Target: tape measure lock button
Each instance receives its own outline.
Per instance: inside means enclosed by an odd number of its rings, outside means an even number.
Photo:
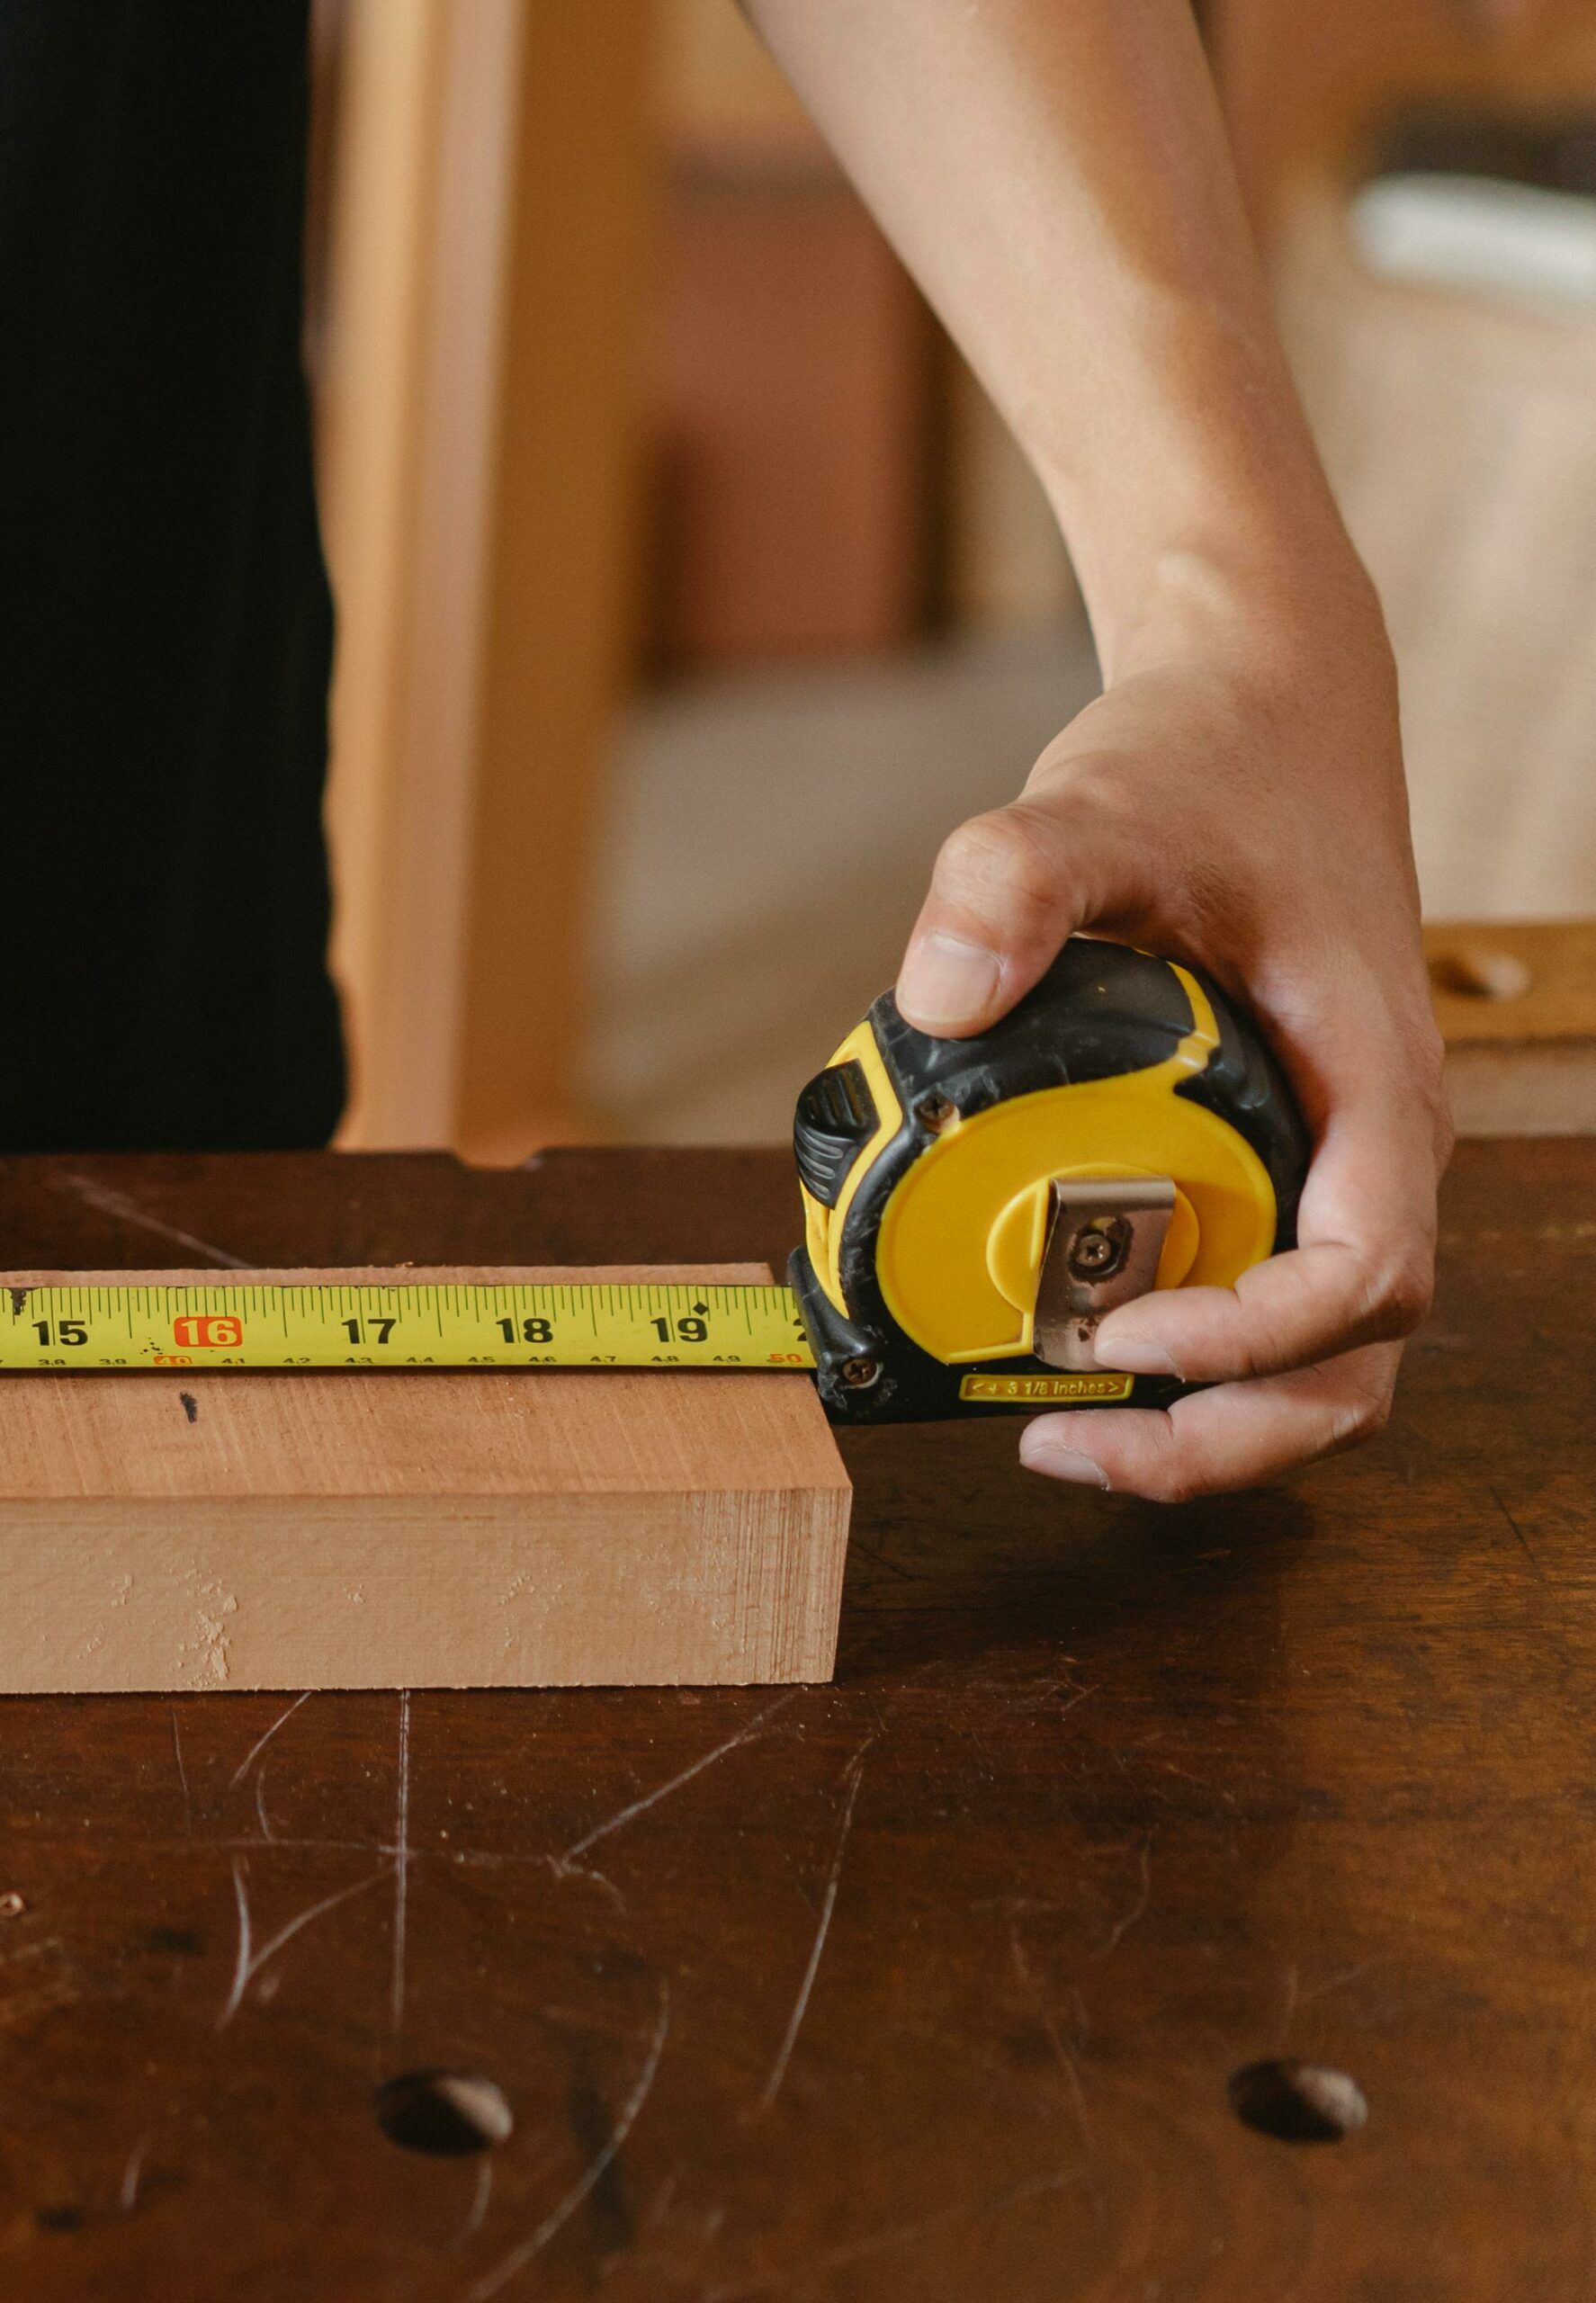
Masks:
[[[802,1187],[811,1200],[825,1207],[835,1206],[849,1166],[877,1125],[878,1117],[864,1068],[856,1057],[833,1062],[808,1082],[798,1097],[794,1126],[794,1154]]]

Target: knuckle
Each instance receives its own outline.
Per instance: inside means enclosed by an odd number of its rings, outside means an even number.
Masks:
[[[1148,1466],[1137,1483],[1139,1492],[1145,1500],[1163,1505],[1177,1506],[1195,1500],[1203,1491],[1202,1483],[1191,1467],[1176,1458],[1167,1458]]]
[[[1299,1356],[1289,1320],[1280,1305],[1261,1304],[1243,1287],[1233,1288],[1223,1325],[1216,1322],[1206,1364],[1200,1371],[1213,1380],[1247,1380],[1269,1376],[1291,1366]]]
[[[1435,1290],[1435,1259],[1420,1249],[1394,1249],[1362,1273],[1351,1327],[1358,1342],[1399,1342],[1427,1321]]]
[[[1149,1500],[1166,1507],[1175,1508],[1196,1501],[1202,1491],[1196,1483],[1185,1478],[1164,1482],[1152,1491]]]
[[[1238,1339],[1232,1353],[1236,1379],[1249,1380],[1269,1376],[1290,1365],[1294,1355],[1290,1337],[1274,1323],[1256,1325],[1248,1333]]]
[[[1340,1451],[1364,1443],[1378,1436],[1389,1421],[1393,1397],[1389,1391],[1358,1390],[1344,1402],[1333,1420],[1331,1442],[1332,1451]]]
[[[1433,1268],[1430,1257],[1412,1252],[1401,1254],[1382,1268],[1369,1289],[1369,1316],[1376,1340],[1394,1340],[1412,1334],[1428,1315],[1433,1297]]]
[[[1055,908],[1061,891],[1061,878],[1047,839],[1031,818],[1016,807],[973,818],[956,829],[943,845],[936,875],[942,892],[978,905],[995,898],[1010,916],[1017,911],[1027,921],[1039,922]]]

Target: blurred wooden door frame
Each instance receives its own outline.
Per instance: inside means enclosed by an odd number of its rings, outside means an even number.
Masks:
[[[334,957],[350,1010],[356,1087],[342,1141],[363,1146],[442,1142],[482,1160],[507,1160],[581,1127],[575,1093],[594,799],[628,651],[636,544],[637,391],[648,163],[651,0],[350,0],[343,32],[322,374],[322,500],[341,620],[329,818],[339,893]]]

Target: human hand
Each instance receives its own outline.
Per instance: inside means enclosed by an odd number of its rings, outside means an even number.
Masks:
[[[1292,1078],[1316,1146],[1298,1212],[1296,1248],[1249,1270],[1233,1287],[1155,1291],[1108,1314],[1097,1334],[1103,1366],[1211,1384],[1163,1410],[1073,1411],[1037,1417],[1021,1436],[1021,1460],[1038,1472],[1170,1501],[1248,1485],[1373,1435],[1386,1420],[1403,1340],[1426,1315],[1432,1285],[1437,1184],[1451,1148],[1437,1036],[1422,965],[1392,667],[1376,609],[1355,587],[1305,632],[1300,618],[1244,620],[1201,647],[1149,652],[1045,750],[1016,802],[964,824],[944,846],[898,981],[899,1008],[920,1030],[958,1037],[987,1028],[1033,985],[1071,933],[1088,929],[1203,966],[1252,1011]]]

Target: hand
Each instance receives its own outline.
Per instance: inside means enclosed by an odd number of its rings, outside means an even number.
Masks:
[[[1392,668],[1376,611],[1355,589],[1304,636],[1299,619],[1238,619],[1227,634],[1161,656],[1151,650],[1042,755],[1019,800],[963,825],[945,845],[897,985],[900,1008],[920,1029],[955,1037],[988,1028],[1038,979],[1069,934],[1088,929],[1202,965],[1253,1013],[1291,1075],[1316,1144],[1292,1250],[1251,1269],[1233,1289],[1200,1287],[1151,1293],[1104,1318],[1096,1347],[1105,1367],[1212,1384],[1164,1411],[1078,1410],[1037,1417],[1021,1436],[1021,1460],[1038,1472],[1170,1501],[1247,1485],[1375,1434],[1387,1419],[1403,1340],[1425,1316],[1431,1295],[1437,1184],[1451,1147],[1419,933]]]

